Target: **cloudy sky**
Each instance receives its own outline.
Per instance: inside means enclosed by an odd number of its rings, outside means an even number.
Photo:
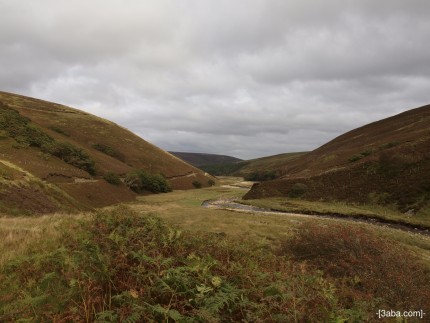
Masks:
[[[228,154],[245,159],[285,152],[311,150],[346,131],[365,124],[430,102],[430,0],[295,0],[116,0],[37,0],[0,0],[0,90],[27,95],[69,105],[109,119],[128,128],[145,139],[167,150]]]

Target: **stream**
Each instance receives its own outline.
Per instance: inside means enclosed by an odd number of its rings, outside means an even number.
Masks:
[[[238,198],[228,198],[226,199],[222,199],[206,200],[202,202],[201,206],[206,208],[221,209],[239,212],[256,214],[267,215],[279,215],[299,217],[331,219],[338,219],[346,221],[359,222],[374,225],[388,227],[417,234],[425,235],[430,237],[430,230],[422,226],[411,224],[398,222],[394,220],[383,219],[361,215],[353,216],[337,214],[303,214],[278,211],[242,204],[237,202]]]

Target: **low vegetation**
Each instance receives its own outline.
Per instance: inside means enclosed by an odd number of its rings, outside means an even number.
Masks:
[[[48,128],[58,133],[64,135],[62,136],[70,137],[70,133],[69,135],[65,130],[60,127],[56,126],[52,126]]]
[[[216,176],[230,176],[237,173],[244,167],[249,163],[247,162],[233,162],[229,163],[222,163],[218,164],[202,165],[198,167],[206,172]]]
[[[20,319],[39,321],[178,321],[189,322],[226,321],[305,322],[375,320],[375,308],[393,307],[397,309],[428,308],[430,299],[428,274],[411,253],[399,245],[393,246],[369,231],[343,226],[327,228],[308,224],[282,243],[282,247],[273,252],[265,246],[245,238],[232,239],[218,234],[190,232],[167,225],[154,215],[137,213],[125,207],[118,207],[109,211],[99,211],[90,219],[61,234],[51,246],[19,256],[7,263],[1,270],[2,284],[0,291],[0,321],[14,321]],[[375,276],[373,272],[381,267],[381,273]],[[411,270],[415,275],[408,275]]]
[[[171,191],[170,186],[165,177],[160,174],[151,174],[143,170],[136,170],[126,175],[125,182],[128,187],[137,193],[142,193],[146,191],[154,193],[165,193]]]
[[[71,165],[84,170],[93,176],[96,172],[95,163],[87,153],[71,144],[67,142],[58,142],[39,128],[30,122],[30,120],[22,116],[15,110],[0,103],[0,129],[3,129],[9,137],[14,138],[17,143],[16,148],[34,147],[39,148],[42,152],[56,157]]]
[[[202,183],[198,181],[193,181],[192,183],[195,188],[198,189],[202,187]]]
[[[361,308],[366,312],[370,312],[374,309],[392,307],[402,310],[410,308],[424,309],[430,307],[430,289],[424,286],[430,286],[429,273],[420,263],[419,259],[399,244],[379,237],[374,233],[361,227],[342,224],[322,225],[316,222],[311,222],[298,228],[298,234],[293,238],[285,242],[281,248],[281,254],[286,255],[297,261],[304,261],[313,268],[322,270],[327,278],[334,279],[338,291],[347,306],[351,306],[358,303],[367,308]]]
[[[117,173],[112,172],[107,172],[103,177],[107,182],[113,185],[119,185],[121,184],[121,180]]]
[[[238,161],[226,163],[199,165],[199,168],[211,174],[218,176],[240,176],[251,181],[265,181],[277,178],[285,174],[285,165],[306,154],[305,152],[297,152],[293,153],[288,153],[265,157],[244,161]]]
[[[366,157],[372,154],[372,151],[371,150],[368,150],[364,151],[351,157],[349,160],[350,162],[354,162]]]
[[[117,159],[121,161],[125,161],[125,156],[121,153],[116,150],[110,146],[105,144],[104,144],[97,143],[92,145],[93,148],[104,153],[105,154]]]
[[[249,174],[245,175],[245,180],[250,181],[265,181],[272,180],[278,177],[279,177],[279,173],[273,170],[268,170],[264,171],[255,171]]]

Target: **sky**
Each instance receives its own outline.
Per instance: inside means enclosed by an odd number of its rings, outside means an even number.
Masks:
[[[312,150],[347,131],[371,122],[430,103],[430,1],[426,0],[289,0],[73,0],[40,0],[36,1],[0,0],[0,90],[26,95],[68,105],[108,119],[134,132],[146,140],[166,150],[224,154],[246,159],[288,152]]]

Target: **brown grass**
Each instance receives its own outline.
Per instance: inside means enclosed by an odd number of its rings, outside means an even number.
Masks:
[[[70,229],[74,226],[77,219],[83,219],[88,216],[84,213],[77,215],[73,215],[57,213],[35,217],[0,217],[0,267],[2,267],[10,260],[28,252],[33,249],[35,250],[43,248],[48,247],[48,245],[54,246],[56,241],[61,235],[62,230],[66,231]]]
[[[419,258],[411,253],[400,244],[378,237],[377,231],[366,229],[362,227],[344,224],[323,225],[313,222],[300,226],[297,235],[292,239],[285,241],[281,249],[282,254],[288,255],[297,261],[304,261],[321,270],[329,277],[335,278],[343,300],[351,307],[353,303],[364,302],[371,304],[374,298],[383,298],[386,306],[396,304],[398,310],[407,310],[411,307],[422,309],[430,309],[430,273],[421,264]],[[345,279],[339,286],[339,278]]]

